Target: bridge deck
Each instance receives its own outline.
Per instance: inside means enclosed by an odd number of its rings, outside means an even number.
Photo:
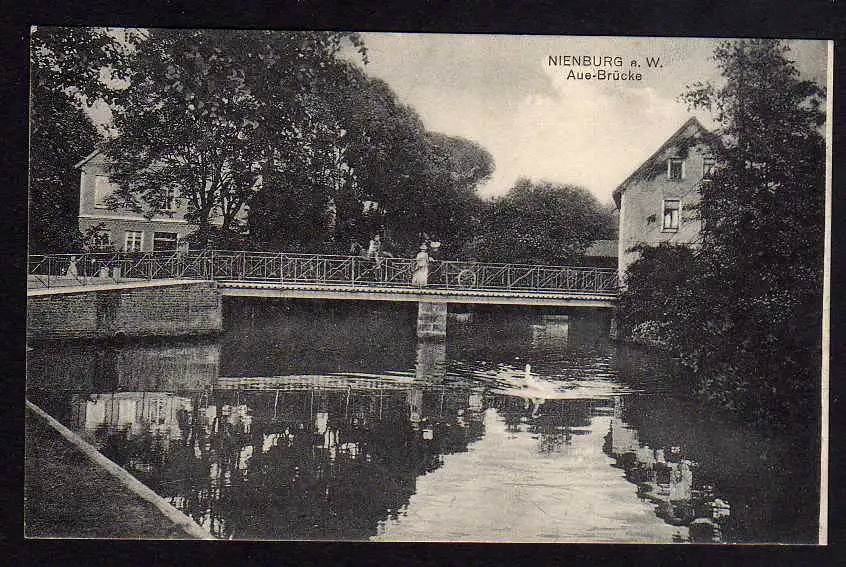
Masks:
[[[190,281],[216,281],[225,296],[240,296],[453,303],[475,303],[558,306],[611,307],[618,294],[617,274],[613,269],[589,267],[480,263],[471,261],[435,260],[429,262],[423,278],[427,286],[416,286],[420,273],[415,259],[393,257],[376,259],[348,256],[213,250],[196,252],[104,253],[34,255],[29,257],[28,294],[84,292],[83,286],[88,289],[119,289],[138,285],[145,281],[152,285],[166,285]],[[52,291],[31,289],[44,287]]]
[[[172,286],[191,284],[210,280],[184,279],[122,280],[117,281],[107,278],[89,278],[83,282],[76,279],[66,279],[57,283],[53,282],[50,287],[45,287],[38,282],[32,280],[28,281],[27,297],[31,297],[89,292]]]
[[[608,293],[530,291],[473,289],[474,290],[365,285],[295,284],[260,282],[227,281],[217,282],[224,296],[287,298],[355,300],[408,302],[425,302],[479,304],[526,305],[569,307],[597,307],[612,308],[617,295]]]

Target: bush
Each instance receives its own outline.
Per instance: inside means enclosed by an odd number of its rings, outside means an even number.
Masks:
[[[668,346],[667,330],[668,324],[650,320],[638,324],[634,327],[628,337],[633,343],[651,346],[664,347]]]

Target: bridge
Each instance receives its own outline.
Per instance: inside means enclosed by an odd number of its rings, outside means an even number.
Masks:
[[[426,286],[412,284],[415,259],[387,257],[377,260],[356,256],[213,250],[192,252],[155,252],[63,254],[31,255],[28,264],[28,289],[57,290],[71,286],[110,286],[147,281],[174,280],[214,280],[224,296],[370,300],[416,302],[509,304],[568,307],[612,307],[618,295],[617,271],[605,268],[488,263],[448,260],[430,260]]]

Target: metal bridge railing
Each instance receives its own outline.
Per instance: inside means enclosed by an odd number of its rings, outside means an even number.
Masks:
[[[415,265],[415,259],[387,257],[378,260],[357,256],[350,256],[215,250],[192,252],[134,252],[30,255],[28,261],[28,284],[32,287],[48,287],[175,278],[280,283],[411,287]],[[618,287],[617,271],[609,268],[488,263],[434,260],[429,263],[427,288],[528,291],[586,292],[616,294]]]

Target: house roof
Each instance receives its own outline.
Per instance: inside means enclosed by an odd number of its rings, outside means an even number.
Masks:
[[[84,158],[73,166],[74,169],[79,168],[86,164],[103,151],[103,147],[96,149],[89,154]]]
[[[711,139],[713,135],[695,117],[691,117],[671,136],[646,160],[613,191],[613,199],[618,209],[620,206],[620,201],[622,194],[630,183],[655,164],[655,163],[666,150],[675,144],[680,140],[687,137],[684,133],[692,126],[694,126],[697,134],[703,135],[709,137],[709,142],[714,143],[715,139]]]
[[[618,240],[597,240],[586,249],[584,255],[587,257],[597,257],[618,258]]]

